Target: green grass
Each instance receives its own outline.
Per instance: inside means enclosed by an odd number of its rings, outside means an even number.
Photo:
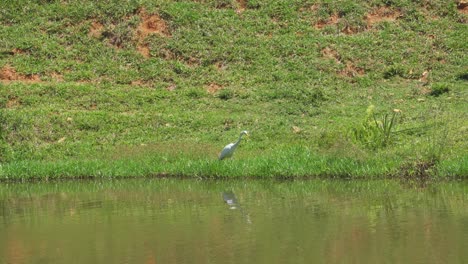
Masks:
[[[351,158],[337,158],[332,156],[316,155],[306,148],[292,148],[294,149],[278,150],[271,152],[266,156],[258,157],[241,157],[236,160],[229,160],[221,162],[213,158],[195,158],[183,155],[170,156],[166,155],[155,155],[147,156],[136,159],[124,159],[101,161],[103,160],[67,161],[26,161],[12,162],[3,166],[1,177],[5,179],[38,178],[52,178],[61,177],[65,178],[80,177],[98,177],[111,178],[143,176],[170,176],[212,178],[240,178],[244,177],[255,178],[304,178],[312,176],[325,176],[345,178],[354,177],[367,178],[377,178],[390,172],[396,161],[385,161],[377,159],[372,159],[364,161],[357,161]]]
[[[434,164],[427,173],[432,177],[464,178],[468,177],[467,108],[467,16],[461,12],[453,1],[332,1],[316,0],[248,1],[244,11],[236,1],[5,1],[0,12],[0,72],[0,160],[0,178],[56,177],[106,177],[168,175],[191,177],[334,177],[371,178],[403,175],[409,164]],[[233,160],[218,162],[215,158],[224,145],[236,139],[240,130],[250,130],[251,138],[242,143]],[[145,15],[154,15],[160,28],[142,38],[139,34]],[[377,11],[386,19],[371,23],[366,18]],[[6,80],[5,69],[14,69],[12,80]],[[375,107],[371,119],[366,111],[371,104]],[[149,57],[139,52],[143,47],[149,48]],[[425,71],[429,72],[427,78],[419,80]],[[394,108],[402,111],[392,118]],[[40,78],[38,83],[27,79]]]

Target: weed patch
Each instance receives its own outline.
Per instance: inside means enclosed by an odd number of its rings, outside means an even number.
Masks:
[[[427,186],[431,180],[432,176],[436,174],[436,164],[437,164],[435,160],[416,160],[418,161],[408,162],[401,166],[397,176],[405,184],[416,187],[423,188]]]
[[[432,85],[431,90],[429,94],[429,95],[433,96],[437,96],[436,97],[449,92],[450,91],[449,86],[448,84],[444,83],[436,83]]]
[[[366,116],[365,118],[359,127],[356,127],[351,130],[353,139],[367,147],[374,149],[378,148],[385,147],[393,143],[396,129],[397,121],[397,115],[400,110],[396,109],[390,114],[386,113],[379,117],[374,111],[375,106],[371,105],[366,111]]]

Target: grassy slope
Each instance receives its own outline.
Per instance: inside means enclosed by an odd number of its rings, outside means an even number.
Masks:
[[[468,123],[467,88],[468,61],[465,54],[468,49],[466,10],[458,10],[455,1],[410,1],[406,0],[342,1],[308,0],[254,1],[86,1],[5,1],[0,11],[0,114],[1,123],[0,177],[123,176],[166,174],[206,176],[308,176],[321,175],[373,177],[402,174],[410,175],[468,176],[468,144],[466,139]],[[234,160],[221,163],[216,161],[217,152],[243,129],[251,131],[251,138],[242,144]],[[374,115],[379,122],[394,109],[400,110],[385,142],[367,109],[374,104]],[[427,70],[429,77],[420,79]]]

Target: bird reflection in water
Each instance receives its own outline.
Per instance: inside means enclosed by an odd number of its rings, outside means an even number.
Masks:
[[[228,204],[230,209],[237,209],[237,200],[235,194],[232,192],[223,192],[223,200]]]
[[[229,209],[234,210],[238,209],[246,220],[248,224],[252,224],[249,214],[245,213],[243,209],[238,202],[236,197],[234,193],[231,191],[227,191],[229,192],[224,192],[222,193],[223,199],[225,202],[229,207]]]

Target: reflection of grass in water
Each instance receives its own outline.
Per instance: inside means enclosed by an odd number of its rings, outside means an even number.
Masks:
[[[284,198],[294,200],[308,200],[327,204],[337,199],[341,200],[356,201],[373,204],[377,198],[379,203],[387,203],[392,206],[399,204],[416,203],[426,200],[431,204],[430,199],[448,200],[452,203],[461,205],[468,201],[468,185],[462,182],[434,183],[424,189],[415,190],[407,187],[394,180],[369,180],[357,181],[335,180],[280,181],[260,180],[252,180],[204,181],[184,179],[116,179],[112,180],[82,181],[65,181],[34,183],[16,183],[0,185],[0,198],[6,201],[25,201],[21,198],[30,198],[36,200],[49,200],[56,203],[62,200],[71,200],[82,195],[86,199],[91,196],[114,200],[118,199],[134,201],[145,201],[155,199],[167,202],[167,199],[172,199],[175,204],[183,205],[183,201],[200,199],[212,203],[205,196],[212,197],[216,201],[222,201],[221,193],[227,190],[233,191],[240,203],[245,204],[254,201],[259,198],[267,200],[275,200]],[[463,205],[464,210],[468,209]]]
[[[108,260],[129,259],[128,248],[132,250],[130,262],[144,262],[132,260],[146,254],[149,247],[163,263],[171,263],[177,255],[177,262],[193,256],[204,256],[204,251],[196,249],[191,251],[192,245],[202,245],[209,250],[209,259],[213,259],[215,254],[222,255],[221,262],[226,262],[226,248],[232,251],[239,249],[235,255],[236,259],[250,259],[252,255],[286,259],[285,263],[299,255],[292,263],[300,263],[304,253],[296,251],[301,246],[309,246],[317,252],[310,253],[320,258],[328,254],[335,254],[336,249],[346,253],[342,260],[349,260],[349,254],[357,254],[379,260],[382,250],[403,253],[394,255],[413,256],[418,247],[407,251],[406,247],[389,247],[394,244],[428,245],[439,248],[439,243],[455,251],[463,240],[464,218],[467,213],[468,189],[465,183],[443,183],[434,185],[429,189],[416,191],[404,188],[395,181],[283,181],[233,181],[160,180],[134,179],[129,180],[73,181],[45,183],[0,185],[0,199],[3,207],[2,220],[6,223],[2,228],[10,236],[0,236],[0,242],[8,244],[12,241],[18,242],[27,253],[22,257],[29,257],[39,245],[52,258],[87,258],[89,252],[97,252]],[[250,226],[238,211],[233,211],[224,206],[221,193],[226,190],[232,190],[252,221]],[[263,242],[271,250],[259,250],[255,246]],[[178,249],[182,245],[190,245],[182,252]],[[423,247],[422,257],[432,258],[423,253],[428,251]],[[60,255],[54,254],[56,247],[61,249]],[[83,262],[94,262],[92,257]],[[444,234],[444,239],[440,241],[440,234]],[[114,242],[117,234],[120,241]],[[285,252],[292,252],[285,257]],[[80,253],[75,257],[78,248]]]

